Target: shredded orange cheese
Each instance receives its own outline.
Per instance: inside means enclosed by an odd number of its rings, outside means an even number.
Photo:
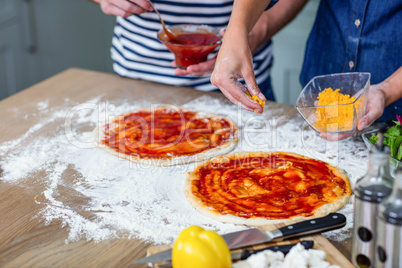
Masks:
[[[249,96],[251,100],[255,101],[261,105],[263,109],[264,107],[265,109],[265,101],[262,100],[256,95],[251,96],[250,92],[248,91],[247,90],[246,95],[248,95]],[[258,111],[253,111],[256,112]]]
[[[316,112],[317,120],[314,126],[317,130],[322,131],[347,131],[353,129],[354,109],[359,110],[356,108],[360,105],[360,100],[356,101],[356,103],[352,104],[356,99],[350,95],[339,93],[340,89],[333,90],[332,88],[327,88],[318,94],[318,106],[329,106],[327,107],[318,107]],[[351,104],[349,105],[341,105],[343,104]]]

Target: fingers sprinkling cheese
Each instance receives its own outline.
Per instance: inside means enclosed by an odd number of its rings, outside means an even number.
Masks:
[[[265,108],[265,101],[261,100],[257,95],[251,95],[249,91],[247,91],[246,94],[247,95],[251,98],[250,99],[256,102],[262,106],[262,108]],[[256,112],[255,110],[254,112]]]

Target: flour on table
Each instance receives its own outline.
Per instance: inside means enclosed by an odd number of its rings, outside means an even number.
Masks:
[[[110,117],[138,109],[150,108],[151,103],[111,103],[103,100],[101,96],[80,104],[67,100],[62,106],[50,108],[47,101],[38,103],[30,118],[33,125],[26,133],[15,139],[0,144],[0,180],[29,187],[31,177],[39,178],[44,188],[35,202],[44,207],[37,217],[48,223],[54,220],[62,220],[63,225],[69,228],[68,242],[83,238],[98,241],[115,237],[135,237],[157,244],[171,243],[180,232],[191,225],[198,225],[207,229],[212,229],[221,234],[246,229],[247,227],[221,223],[200,214],[187,202],[183,192],[183,187],[186,173],[195,167],[197,163],[167,167],[150,166],[134,163],[121,159],[94,146],[91,132],[97,125],[107,122]],[[345,170],[350,178],[353,187],[356,180],[365,173],[367,165],[367,150],[363,142],[350,139],[338,142],[329,142],[322,139],[303,125],[300,117],[289,120],[281,115],[287,111],[267,106],[263,115],[247,112],[236,106],[205,96],[180,106],[200,111],[209,112],[228,117],[237,124],[241,132],[241,139],[235,151],[283,151],[297,153],[328,162]],[[326,236],[338,241],[344,240],[347,236],[353,220],[351,199],[349,203],[339,211],[345,214],[348,222],[345,228],[327,233]],[[71,198],[80,201],[72,204]]]
[[[44,101],[40,102],[36,105],[36,107],[39,111],[47,109],[49,105],[49,100]]]

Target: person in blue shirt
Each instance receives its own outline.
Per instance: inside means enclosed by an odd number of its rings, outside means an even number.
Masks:
[[[358,130],[362,130],[377,120],[384,121],[396,120],[396,115],[402,115],[402,0],[381,1],[359,0],[321,0],[317,13],[314,25],[307,42],[304,61],[300,77],[303,88],[314,76],[334,73],[351,72],[371,72],[371,86],[368,91],[368,101],[366,113],[358,123]],[[259,94],[259,89],[255,81],[252,69],[252,60],[249,56],[248,39],[248,33],[258,18],[263,12],[270,1],[248,0],[240,0],[235,2],[230,20],[211,79],[212,83],[216,86],[233,102],[251,110],[261,109],[259,105],[248,98],[244,93],[246,89],[238,86],[236,82],[238,78],[244,78],[249,90],[254,94]],[[322,132],[321,137],[331,140],[343,139],[354,134],[328,135]],[[273,20],[269,23],[274,26],[278,21]]]

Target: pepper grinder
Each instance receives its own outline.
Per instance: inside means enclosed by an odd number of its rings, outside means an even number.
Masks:
[[[377,238],[376,247],[376,267],[392,268],[397,267],[402,267],[402,249],[401,245],[402,241],[402,169],[398,169],[395,174],[394,186],[391,195],[380,204],[378,214]]]
[[[379,135],[377,145],[370,151],[368,171],[362,178],[357,181],[354,191],[355,196],[354,213],[354,221],[352,243],[352,263],[357,267],[368,268],[375,267],[375,242],[377,238],[377,227],[376,220],[379,204],[387,197],[391,194],[393,181],[389,171],[389,148],[384,146],[383,139],[385,128],[381,128]]]

